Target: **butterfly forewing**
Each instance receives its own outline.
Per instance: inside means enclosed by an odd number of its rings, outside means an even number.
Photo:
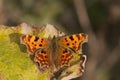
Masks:
[[[24,35],[20,38],[22,39],[22,43],[26,45],[28,49],[28,50],[30,53],[30,55],[33,55],[34,51],[40,48],[43,48],[47,46],[48,42],[48,40],[47,39],[35,36],[28,35]]]
[[[87,35],[83,33],[79,34],[76,34],[68,36],[66,36],[60,39],[60,41],[59,41],[62,46],[70,48],[74,50],[74,51],[78,51],[80,49],[81,45],[85,40],[87,37]]]

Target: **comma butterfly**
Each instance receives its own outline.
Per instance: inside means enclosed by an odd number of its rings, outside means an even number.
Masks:
[[[55,67],[60,68],[60,67],[69,66],[72,59],[74,59],[73,53],[74,55],[74,53],[83,54],[81,53],[80,52],[82,46],[82,42],[83,44],[87,39],[88,36],[86,34],[82,33],[78,34],[76,34],[65,36],[56,37],[50,38],[44,38],[36,36],[30,35],[22,35],[21,38],[22,43],[26,45],[29,53],[29,55],[34,55],[34,62],[37,63],[38,63],[39,67],[41,70],[45,70],[46,68],[53,67],[51,68]]]

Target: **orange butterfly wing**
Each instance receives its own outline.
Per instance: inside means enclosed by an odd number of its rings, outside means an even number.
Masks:
[[[43,48],[47,46],[48,42],[48,40],[47,39],[35,36],[27,35],[23,35],[21,38],[21,42],[27,46],[28,52],[31,54],[29,55],[33,55],[34,51],[40,48]]]
[[[79,34],[76,34],[68,36],[67,36],[60,38],[59,43],[62,47],[63,48],[59,49],[59,53],[60,57],[58,59],[59,66],[64,66],[62,65],[67,66],[68,66],[70,62],[73,58],[73,52],[76,52],[80,50],[81,48],[82,43],[86,40],[87,40],[87,35],[83,33]]]
[[[46,68],[50,66],[50,61],[48,55],[49,57],[49,52],[51,52],[47,49],[48,43],[49,45],[49,40],[48,39],[35,36],[28,35],[24,35],[20,38],[22,39],[22,43],[26,45],[29,53],[31,54],[29,55],[32,55],[34,59],[34,62],[37,63],[38,66],[40,70],[44,70]]]
[[[70,48],[75,51],[79,51],[77,50],[81,49],[81,46],[84,41],[87,40],[87,35],[83,33],[79,34],[76,34],[64,37],[60,40],[60,44],[65,47]]]
[[[67,48],[62,48],[62,47],[57,51],[59,52],[58,56],[59,54],[58,59],[58,63],[57,61],[58,64],[56,65],[60,67],[65,66],[69,66],[70,61],[73,59],[73,56],[71,51]]]
[[[34,59],[35,62],[38,63],[39,69],[44,71],[45,69],[51,66],[51,64],[49,56],[51,54],[47,54],[50,52],[49,49],[45,48],[45,49],[40,48],[42,49],[39,49],[35,52]]]

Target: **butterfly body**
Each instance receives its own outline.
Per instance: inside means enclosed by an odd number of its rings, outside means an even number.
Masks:
[[[56,37],[50,38],[44,38],[35,36],[27,35],[23,35],[21,38],[22,43],[26,45],[28,49],[29,55],[33,55],[34,57],[34,62],[37,63],[38,63],[40,69],[45,70],[47,68],[52,68],[50,69],[56,68],[57,68],[57,69],[65,66],[69,66],[71,62],[74,58],[73,54],[76,53],[78,53],[78,55],[81,48],[82,43],[87,39],[87,35],[83,33],[80,34],[76,34],[67,36]]]

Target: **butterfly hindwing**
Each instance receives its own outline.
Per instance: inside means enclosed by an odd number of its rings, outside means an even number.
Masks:
[[[65,48],[61,48],[63,47],[59,48],[58,53],[59,51],[58,62],[58,66],[60,67],[65,66],[69,66],[70,62],[73,58],[73,54],[72,53],[69,49]]]
[[[49,56],[48,52],[49,54],[49,49],[41,49],[43,48],[39,49],[36,51],[34,55],[34,59],[35,63],[38,63],[38,67],[43,70],[46,68],[50,67],[51,63],[50,65],[50,60]]]
[[[47,39],[35,36],[27,35],[23,35],[21,38],[22,43],[26,45],[28,49],[28,53],[29,51],[30,55],[33,55],[34,51],[40,48],[43,48],[47,46],[48,42],[48,40]]]

